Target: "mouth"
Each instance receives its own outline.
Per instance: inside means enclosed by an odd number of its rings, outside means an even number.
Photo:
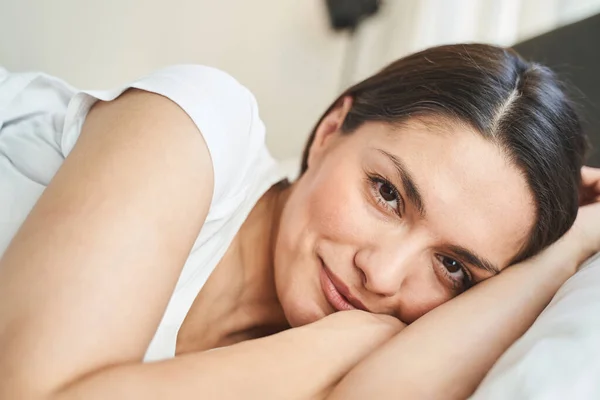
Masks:
[[[329,270],[321,258],[319,257],[322,267],[320,273],[321,286],[325,296],[330,305],[337,311],[353,310],[357,309],[365,311],[369,311],[363,303],[351,294],[349,288],[336,276]]]

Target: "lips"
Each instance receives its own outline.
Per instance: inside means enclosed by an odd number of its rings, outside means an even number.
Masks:
[[[369,311],[363,303],[351,294],[349,288],[336,276],[328,269],[322,259],[320,259],[322,267],[320,273],[320,278],[322,289],[327,300],[333,308],[339,311],[359,309],[365,311]]]

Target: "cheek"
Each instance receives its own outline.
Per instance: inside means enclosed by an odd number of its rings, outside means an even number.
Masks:
[[[365,211],[366,209],[364,184],[359,172],[349,172],[341,168],[322,175],[316,180],[306,204],[311,226],[319,238],[344,243],[357,241],[365,231],[369,217]]]
[[[289,323],[293,326],[299,326],[312,322],[325,316],[324,311],[329,308],[322,294],[319,279],[320,267],[314,254],[318,248],[325,246],[337,253],[342,250],[351,258],[351,251],[362,242],[358,235],[361,226],[365,225],[364,219],[360,216],[365,208],[364,197],[360,189],[360,175],[347,173],[344,169],[336,170],[330,169],[315,176],[307,175],[297,182],[282,215],[281,226],[278,236],[275,257],[275,276],[277,293]]]

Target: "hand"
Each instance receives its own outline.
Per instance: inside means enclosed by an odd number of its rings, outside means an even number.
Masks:
[[[318,329],[330,329],[339,330],[341,335],[346,338],[352,338],[354,346],[353,350],[357,353],[358,358],[363,358],[393,337],[403,329],[406,325],[394,317],[387,315],[370,313],[365,311],[357,310],[352,310],[333,313],[310,325]]]
[[[600,250],[600,201],[579,207],[578,215],[574,224],[567,234],[575,238],[577,243],[580,245],[583,252],[581,255],[580,261],[582,262]]]
[[[580,206],[584,206],[590,204],[600,201],[600,168],[593,168],[584,166],[581,170],[581,176],[582,180],[579,195],[580,202]]]
[[[566,235],[574,237],[583,250],[581,262],[600,250],[600,169],[588,167],[584,166],[581,171],[581,186],[579,194],[580,202],[580,206],[576,220],[573,226]]]
[[[397,333],[406,326],[406,325],[396,318],[383,314],[377,314],[359,310],[346,311],[336,312],[327,316],[319,321],[330,321],[338,326],[346,328],[360,327],[364,327],[368,326],[381,331],[389,332],[389,334],[393,334]]]
[[[368,356],[391,339],[406,326],[397,319],[387,315],[374,314],[359,310],[336,312],[312,323],[283,332],[305,331],[317,339],[312,341],[312,347],[317,350],[318,358],[324,362],[319,365],[327,365],[327,369],[319,374],[319,378],[328,384],[309,399],[314,400],[321,400],[329,398],[329,394],[341,379],[362,360]]]

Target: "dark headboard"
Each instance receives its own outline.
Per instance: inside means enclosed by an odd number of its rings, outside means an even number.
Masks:
[[[582,107],[582,114],[585,121],[585,126],[592,145],[588,159],[587,164],[600,167],[600,14],[599,14],[573,24],[565,26],[550,32],[515,45],[514,48],[527,59],[540,62],[554,69],[562,79],[574,86],[573,97]]]

